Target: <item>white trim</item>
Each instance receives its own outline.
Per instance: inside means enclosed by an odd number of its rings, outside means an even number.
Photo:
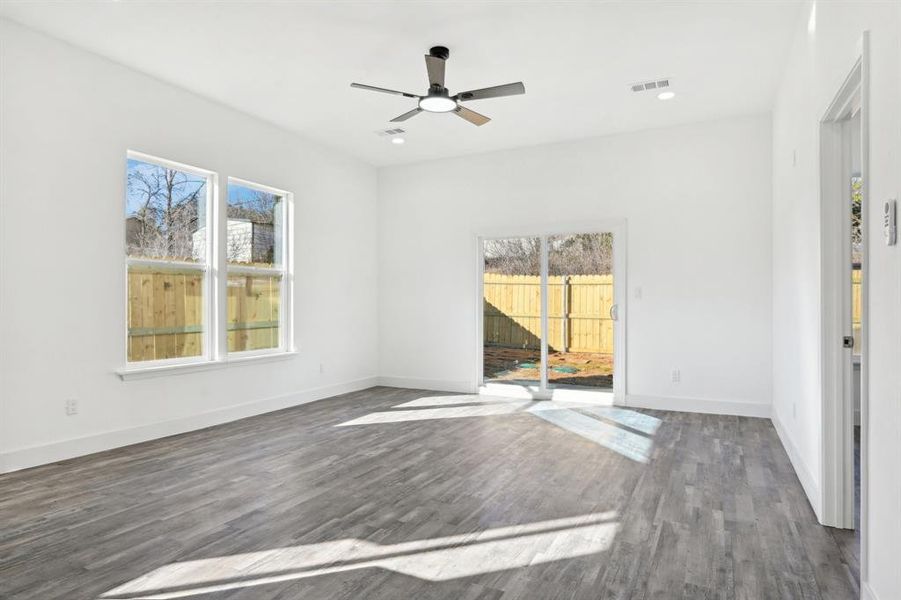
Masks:
[[[228,183],[234,183],[237,185],[270,194],[284,197],[292,193],[286,190],[273,187],[236,177],[230,176],[226,179]]]
[[[376,376],[258,400],[185,417],[131,428],[106,432],[49,444],[12,450],[0,454],[0,474],[112,449],[192,431],[266,413],[373,387],[377,381]]]
[[[261,267],[256,267],[234,264],[230,264],[227,268],[229,275],[247,275],[270,276],[275,276],[284,278],[285,273],[283,268]]]
[[[124,381],[142,379],[172,375],[178,375],[224,368],[233,365],[253,364],[257,363],[291,359],[299,354],[295,351],[285,351],[277,352],[268,350],[264,352],[232,353],[219,360],[201,360],[189,363],[183,362],[166,362],[166,364],[159,364],[166,361],[154,361],[154,365],[146,366],[137,366],[127,367],[117,370],[116,374]],[[132,363],[138,365],[142,363]]]
[[[143,258],[126,256],[126,264],[129,266],[140,266],[149,267],[162,270],[183,271],[195,271],[204,272],[208,270],[208,264],[201,262],[194,262],[171,260]]]
[[[573,387],[566,386],[558,388],[550,387],[541,392],[539,384],[525,384],[489,382],[478,387],[478,394],[538,400],[552,400],[605,406],[624,405],[615,401],[614,392],[610,389],[599,388],[597,389]]]
[[[189,174],[205,179],[206,190],[205,197],[205,226],[208,233],[205,237],[205,258],[195,263],[186,261],[129,257],[126,249],[124,299],[126,318],[124,324],[123,357],[126,361],[127,369],[134,365],[139,365],[143,368],[166,368],[172,365],[192,366],[204,361],[214,360],[219,357],[216,349],[218,333],[214,319],[219,314],[215,308],[219,300],[220,286],[217,285],[218,273],[214,259],[216,255],[212,244],[217,237],[213,226],[218,216],[219,180],[216,172],[196,167],[128,149],[126,153],[126,179],[128,175],[128,160],[135,160],[148,164]],[[128,288],[129,269],[133,266],[148,266],[165,270],[190,270],[202,272],[202,301],[206,304],[202,313],[201,336],[201,355],[195,356],[143,361],[128,361],[129,335],[128,310],[129,305]],[[127,206],[128,191],[126,182],[125,202]],[[127,220],[123,229],[127,228]]]
[[[548,339],[549,331],[549,291],[548,287],[549,277],[549,241],[547,235],[542,235],[540,239],[539,287],[540,293],[539,306],[540,313],[539,317],[540,325],[540,364],[539,371],[540,385],[539,389],[545,391],[549,390],[549,343]],[[484,337],[479,342],[484,350]],[[480,295],[484,296],[484,290]]]
[[[565,235],[576,233],[594,233],[615,232],[617,228],[625,226],[628,221],[624,218],[609,218],[584,221],[539,223],[531,226],[519,226],[497,227],[475,230],[475,236],[484,239],[492,239],[516,237],[531,237]]]
[[[477,265],[475,270],[477,275],[475,301],[476,335],[474,340],[475,374],[476,388],[485,388],[483,365],[484,338],[483,334],[484,270],[484,240],[524,237],[537,237],[541,239],[542,339],[541,379],[538,390],[510,390],[517,394],[525,394],[531,397],[546,399],[561,395],[564,389],[554,390],[549,386],[546,375],[547,367],[547,322],[546,318],[547,284],[546,268],[547,264],[547,241],[548,237],[588,233],[612,233],[614,257],[614,301],[617,317],[614,323],[614,356],[613,393],[616,400],[627,396],[627,338],[626,333],[628,313],[627,304],[627,231],[628,221],[624,218],[614,218],[575,223],[553,223],[530,226],[518,226],[475,231]],[[581,398],[591,394],[600,394],[593,402],[606,403],[610,390],[576,390]]]
[[[184,163],[181,163],[138,151],[127,149],[126,154],[127,158],[161,166],[168,169],[176,170],[190,173],[202,177],[216,176],[216,172]]]
[[[292,192],[230,176],[226,180],[225,192],[222,202],[224,207],[224,243],[220,246],[222,253],[216,263],[220,272],[225,273],[223,289],[223,320],[221,330],[226,339],[219,347],[222,357],[238,354],[248,356],[245,351],[229,353],[227,346],[227,282],[229,276],[267,276],[280,278],[280,292],[279,331],[278,346],[257,351],[246,351],[255,354],[270,354],[296,350],[293,327],[294,297],[293,257],[295,229],[294,224],[294,197]],[[281,264],[270,267],[262,267],[228,263],[227,250],[228,229],[227,224],[227,214],[228,192],[231,185],[268,193],[281,199],[281,229],[279,239],[275,242],[281,245]]]
[[[820,490],[814,477],[810,469],[803,459],[801,453],[795,445],[778,416],[778,412],[774,411],[771,416],[771,420],[784,449],[807,496],[807,498],[818,520],[820,520],[821,507],[818,502],[821,497]]]
[[[862,250],[861,299],[862,311],[861,322],[860,375],[860,424],[861,428],[860,449],[860,513],[859,517],[860,563],[860,571],[859,575],[863,589],[868,589],[875,599],[875,595],[869,587],[869,511],[868,507],[869,495],[869,338],[870,311],[869,304],[870,257],[868,247],[872,237],[869,222],[865,215],[867,206],[870,201],[870,157],[869,153],[870,141],[870,31],[863,31],[860,41],[861,77],[861,104],[860,108],[861,128],[861,170],[863,199],[862,214],[862,236],[864,241]]]
[[[672,411],[760,418],[771,418],[771,404],[745,401],[736,401],[637,395],[629,395],[626,402],[614,401],[612,392],[574,389],[551,389],[544,393],[540,392],[537,385],[525,385],[490,383],[474,388],[470,382],[397,376],[381,376],[377,379],[382,386],[469,394],[476,393],[499,396],[545,400],[576,401],[594,404],[611,405]]]
[[[207,238],[212,241],[210,260],[213,274],[212,281],[213,297],[210,304],[211,344],[211,358],[218,361],[227,358],[227,272],[226,268],[227,260],[227,207],[228,181],[226,177],[225,185],[217,187],[212,210],[213,215],[209,226]]]
[[[628,394],[624,403],[616,403],[622,406],[681,412],[762,418],[771,418],[771,404],[762,402],[721,400],[679,397],[671,397],[647,395]]]
[[[836,282],[837,272],[845,267],[849,257],[834,253],[841,223],[848,219],[848,211],[834,190],[842,184],[830,179],[837,163],[840,138],[836,131],[840,121],[859,107],[863,209],[862,311],[860,361],[861,452],[860,459],[860,578],[863,597],[874,596],[868,586],[869,493],[868,446],[869,432],[869,380],[868,357],[869,323],[869,247],[874,241],[866,214],[870,202],[869,142],[870,48],[868,31],[864,31],[859,42],[854,63],[819,122],[820,141],[819,182],[821,289],[821,330],[819,367],[822,387],[822,413],[820,446],[821,490],[806,488],[812,502],[821,504],[815,510],[821,523],[830,526],[853,528],[853,414],[849,378],[853,377],[850,367],[855,357],[848,357],[836,342],[841,335],[850,333],[850,311],[837,310],[843,293],[850,284],[850,277]]]
[[[458,393],[477,393],[476,387],[470,382],[455,380],[446,380],[399,376],[379,376],[377,379],[378,385],[382,386],[399,388],[449,392]]]
[[[850,210],[849,179],[852,171],[850,149],[847,145],[848,120],[853,116],[853,106],[862,105],[857,99],[862,93],[863,63],[859,56],[819,122],[820,270],[821,279],[820,300],[820,368],[822,414],[820,479],[821,485],[821,522],[826,526],[854,528],[853,501],[853,448],[852,373],[853,349],[842,348],[842,337],[852,335],[851,310]],[[867,181],[866,165],[861,163],[861,174],[864,187]],[[865,187],[864,202],[869,205]],[[861,347],[862,363],[865,350]],[[861,144],[865,134],[862,129]]]
[[[867,581],[861,580],[861,600],[880,600],[879,598]]]

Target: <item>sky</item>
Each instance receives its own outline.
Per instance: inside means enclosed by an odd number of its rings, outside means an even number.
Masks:
[[[233,183],[228,183],[227,200],[229,205],[234,206],[240,205],[255,197],[257,191],[250,188]],[[126,216],[132,216],[143,206],[144,198],[140,193],[126,187]],[[129,158],[127,162],[127,175],[139,171],[151,172],[155,170],[162,170],[163,167],[135,159]],[[187,173],[183,173],[190,184],[185,191],[190,192],[194,190],[194,184],[201,184],[205,178]]]

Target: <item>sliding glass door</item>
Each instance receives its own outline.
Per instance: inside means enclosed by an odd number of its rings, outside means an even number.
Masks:
[[[541,237],[522,237],[518,238],[488,239],[483,241],[483,377],[486,382],[536,385],[540,383],[542,362],[541,291]]]
[[[533,394],[551,394],[556,390],[595,390],[613,391],[619,331],[616,281],[615,231],[528,236],[481,239],[482,267],[482,383],[514,385],[526,388]]]
[[[613,233],[605,232],[550,236],[548,242],[548,381],[552,387],[568,386],[609,389],[613,388],[614,328]]]

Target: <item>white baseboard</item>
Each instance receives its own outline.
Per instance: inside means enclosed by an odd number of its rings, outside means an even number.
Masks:
[[[744,401],[735,401],[652,396],[628,394],[624,406],[653,409],[723,415],[769,418],[771,414],[771,405],[767,404]]]
[[[396,376],[380,376],[377,383],[382,386],[412,389],[416,389],[460,393],[477,393],[478,389],[473,383],[466,381],[443,380]]]
[[[188,432],[323,399],[372,387],[378,384],[378,377],[369,377],[353,381],[326,386],[223,408],[182,418],[76,438],[50,444],[17,449],[0,454],[0,473],[9,472],[161,438]]]
[[[588,401],[607,405],[614,404],[634,407],[685,412],[769,418],[771,413],[771,405],[744,401],[731,401],[635,395],[628,395],[625,403],[615,402],[609,391],[590,392],[576,390],[568,394],[568,390],[555,390],[552,394],[540,395],[522,386],[502,384],[488,384],[480,390],[497,395],[509,395],[515,397]],[[460,393],[479,393],[480,388],[470,382],[447,380],[436,380],[412,377],[390,376],[379,376],[379,385],[391,387]]]
[[[806,494],[809,502],[817,517],[818,521],[821,521],[821,495],[819,487],[809,468],[780,420],[775,410],[773,412],[771,419],[778,436],[790,460]]]
[[[861,584],[861,600],[880,600],[869,584],[864,580]]]

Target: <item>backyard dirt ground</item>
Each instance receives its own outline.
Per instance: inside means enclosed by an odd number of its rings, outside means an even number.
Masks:
[[[609,354],[582,352],[550,352],[548,357],[549,367],[548,377],[551,384],[560,384],[608,388],[612,387],[613,364],[613,356]],[[484,346],[484,380],[501,381],[538,381],[540,377],[539,365],[541,353],[537,350]]]

